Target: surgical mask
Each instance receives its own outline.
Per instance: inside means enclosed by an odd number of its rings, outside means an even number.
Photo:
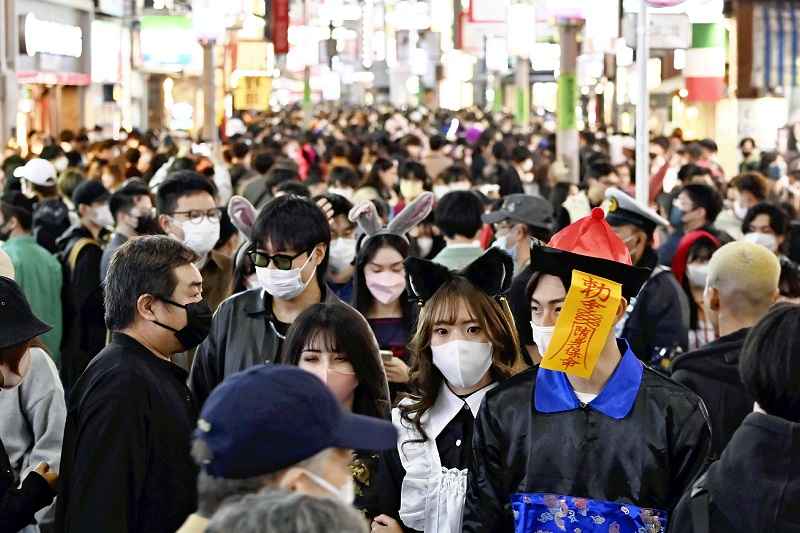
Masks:
[[[665,193],[670,193],[676,187],[681,183],[678,177],[678,168],[670,168],[666,171],[662,186]]]
[[[160,298],[164,302],[174,306],[182,308],[186,311],[187,319],[187,323],[185,327],[179,330],[155,320],[154,323],[168,330],[172,331],[185,350],[192,350],[204,341],[208,335],[210,331],[213,313],[205,299],[198,302],[182,305],[168,299]]]
[[[183,244],[202,258],[206,256],[214,247],[219,239],[220,233],[220,222],[211,220],[204,218],[199,224],[189,221],[178,222],[184,234]]]
[[[433,192],[436,199],[438,200],[444,197],[448,193],[450,192],[451,188],[447,185],[433,185]]]
[[[318,377],[324,382],[334,395],[340,404],[345,404],[352,401],[355,391],[359,384],[358,378],[354,372],[344,372],[324,366],[319,366],[312,370],[306,369]]]
[[[63,172],[68,166],[68,159],[65,157],[57,157],[53,162],[53,164],[57,171],[59,173]]]
[[[533,168],[533,161],[529,159],[522,164],[522,169],[526,172],[530,172]]]
[[[672,206],[670,213],[669,222],[674,228],[678,228],[682,227],[683,222],[682,220],[685,212],[676,206]]]
[[[356,240],[351,238],[338,238],[331,241],[329,258],[331,267],[336,271],[341,271],[352,265],[354,259],[356,254]]]
[[[421,195],[424,190],[424,186],[422,182],[417,180],[410,180],[404,179],[400,181],[400,191],[402,196],[407,200],[412,200],[416,198]]]
[[[103,206],[93,208],[92,215],[90,219],[95,224],[102,227],[109,227],[114,225],[114,220],[111,213],[108,204],[101,205]]]
[[[432,249],[433,245],[433,237],[420,237],[416,239],[416,243],[419,249],[420,254],[423,258],[427,257],[430,253]]]
[[[539,352],[540,356],[544,356],[547,350],[547,348],[553,336],[555,329],[555,325],[551,326],[538,326],[532,321],[530,322],[533,340]]]
[[[690,285],[695,288],[705,288],[709,270],[709,264],[689,264],[687,267],[687,275]]]
[[[733,204],[733,210],[735,215],[737,219],[742,220],[747,216],[748,208],[742,205],[738,201]]]
[[[403,274],[394,272],[385,272],[379,273],[365,272],[365,280],[368,289],[375,299],[383,304],[387,304],[395,302],[406,288],[406,282]]]
[[[30,370],[31,362],[30,350],[26,350],[20,359],[17,365],[17,370],[13,371],[5,362],[0,362],[0,389],[12,389],[20,385],[29,371]]]
[[[453,191],[467,191],[471,189],[471,184],[468,182],[455,182],[450,185],[450,189]]]
[[[339,195],[351,201],[354,193],[354,191],[352,188],[346,188],[328,187],[328,193],[335,194]]]
[[[281,270],[272,268],[256,267],[256,273],[261,284],[265,291],[275,298],[282,300],[291,300],[300,295],[306,288],[314,276],[314,272],[305,283],[302,280],[301,272],[311,259],[311,254],[301,267],[289,270]],[[316,272],[316,265],[313,271]]]
[[[439,346],[432,346],[433,363],[440,371],[449,383],[460,388],[468,388],[477,385],[492,365],[492,357],[493,347],[491,343],[485,342],[473,342],[461,340],[455,340]]]
[[[504,251],[510,255],[515,262],[517,258],[517,249],[516,244],[508,245],[508,236],[510,235],[506,234],[496,238],[495,242],[492,245],[492,247],[498,248]]]
[[[743,239],[744,241],[763,246],[773,253],[776,253],[778,249],[778,244],[776,235],[757,232],[752,232],[744,235]]]
[[[352,476],[348,476],[347,479],[342,487],[337,487],[335,486],[327,480],[305,468],[304,471],[309,478],[316,484],[327,492],[334,498],[348,506],[352,505],[355,499],[355,486]]]

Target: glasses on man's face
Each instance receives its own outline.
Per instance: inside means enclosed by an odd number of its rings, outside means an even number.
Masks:
[[[277,270],[291,270],[295,259],[311,251],[303,251],[295,255],[281,254],[282,253],[271,255],[262,250],[252,249],[248,251],[248,255],[255,266],[261,268],[267,268],[272,262]]]
[[[188,219],[189,222],[195,224],[200,224],[206,219],[212,222],[219,222],[221,218],[221,211],[219,207],[207,210],[192,210],[173,212],[171,216],[178,216],[184,219]]]

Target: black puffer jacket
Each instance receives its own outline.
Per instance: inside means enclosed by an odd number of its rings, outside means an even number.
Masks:
[[[672,364],[672,378],[697,393],[704,401],[708,409],[712,428],[712,453],[714,458],[718,458],[747,415],[753,411],[754,400],[745,390],[740,378],[738,369],[740,352],[749,329],[743,329],[722,337],[698,350],[680,356]]]

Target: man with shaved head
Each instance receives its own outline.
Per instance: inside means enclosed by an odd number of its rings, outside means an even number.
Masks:
[[[769,310],[778,297],[779,291],[780,263],[776,256],[764,247],[747,242],[734,242],[721,247],[711,258],[707,283],[704,294],[704,307],[720,338],[700,349],[676,358],[672,366],[672,377],[702,397],[708,409],[712,427],[712,453],[715,458],[719,456],[742,421],[753,409],[753,400],[746,392],[738,375],[739,354],[748,332]]]

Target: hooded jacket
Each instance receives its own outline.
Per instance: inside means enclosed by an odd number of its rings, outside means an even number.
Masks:
[[[672,378],[692,390],[702,398],[707,406],[712,427],[712,457],[719,457],[726,446],[747,415],[753,411],[754,400],[745,390],[740,378],[738,369],[740,352],[749,329],[742,329],[718,339],[698,350],[680,356],[674,360],[672,367]]]
[[[707,474],[695,484],[695,490],[685,495],[674,511],[670,531],[683,533],[736,533],[765,532],[800,533],[800,433],[800,424],[762,413],[751,413],[744,421],[731,440],[720,460],[710,466]],[[700,508],[708,512],[709,526],[708,532],[702,532],[695,528],[692,518],[693,492],[696,499],[701,493],[700,486],[707,491],[709,502]]]

